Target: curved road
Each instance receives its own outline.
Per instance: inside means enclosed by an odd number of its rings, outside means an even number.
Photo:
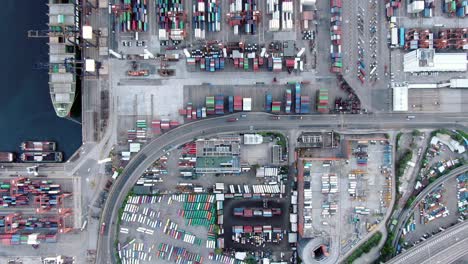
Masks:
[[[410,121],[406,119],[406,114],[351,115],[313,115],[303,116],[301,120],[293,116],[281,116],[281,120],[271,120],[271,115],[264,113],[248,113],[246,118],[241,118],[239,114],[201,120],[185,124],[162,135],[152,140],[133,157],[113,186],[102,213],[101,221],[106,224],[104,234],[99,236],[97,252],[96,263],[116,263],[113,237],[114,238],[117,232],[115,222],[120,207],[126,195],[140,176],[151,164],[165,153],[168,149],[189,141],[197,137],[218,133],[251,131],[258,130],[314,129],[352,129],[367,130],[386,129],[447,128],[451,127],[465,130],[465,125],[460,123],[466,121],[466,115],[460,114],[420,114]],[[240,119],[236,122],[226,122],[226,119],[233,116]]]
[[[450,172],[438,178],[432,183],[427,186],[415,199],[410,208],[408,208],[400,213],[398,217],[398,223],[395,230],[398,232],[394,240],[394,244],[392,245],[396,248],[402,232],[402,227],[408,220],[413,214],[414,210],[419,203],[428,193],[441,184],[445,181],[453,177],[455,177],[463,173],[468,171],[468,164],[460,167],[456,168]]]

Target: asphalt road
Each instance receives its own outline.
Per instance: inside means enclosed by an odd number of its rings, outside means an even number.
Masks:
[[[430,238],[409,250],[399,255],[386,263],[392,264],[403,263],[407,264],[434,263],[442,263],[447,264],[455,261],[468,253],[468,222],[463,222],[452,227]]]
[[[116,263],[113,238],[117,232],[115,222],[120,207],[126,195],[140,176],[149,166],[169,149],[198,137],[213,134],[231,132],[240,132],[260,130],[316,129],[333,129],[337,130],[344,129],[348,130],[385,129],[444,128],[466,128],[461,122],[467,120],[466,114],[419,114],[413,119],[407,121],[405,114],[351,115],[317,115],[303,116],[301,120],[293,116],[282,116],[280,120],[271,120],[271,115],[264,113],[248,113],[246,118],[242,118],[239,114],[207,119],[185,124],[154,139],[150,142],[133,158],[115,183],[107,199],[101,219],[101,223],[106,223],[106,227],[103,235],[99,236],[96,263]],[[233,116],[240,119],[236,122],[226,122],[226,119]]]
[[[464,165],[453,170],[449,173],[442,176],[437,179],[432,183],[425,188],[415,199],[411,207],[404,210],[399,214],[398,219],[398,223],[395,230],[398,232],[394,240],[394,247],[396,248],[402,232],[402,226],[407,222],[411,215],[413,215],[414,210],[419,203],[428,193],[448,179],[455,177],[467,171],[468,171],[468,165]]]

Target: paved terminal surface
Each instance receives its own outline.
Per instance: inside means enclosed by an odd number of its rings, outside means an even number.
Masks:
[[[451,263],[462,257],[468,253],[468,222],[463,222],[427,240],[415,247],[399,255],[387,263],[391,264],[396,263],[403,263],[407,264],[418,263]]]
[[[432,126],[438,127],[456,126],[464,129],[463,125],[457,123],[467,120],[464,114],[440,115],[427,115],[419,114],[410,123],[406,119],[406,115],[402,114],[358,115],[343,116],[331,115],[323,115],[305,116],[300,120],[290,117],[272,122],[270,115],[263,113],[249,113],[246,118],[240,118],[238,114],[231,115],[239,118],[238,122],[226,122],[226,117],[212,118],[183,125],[166,133],[150,142],[133,158],[115,184],[110,193],[103,211],[102,221],[108,224],[103,236],[100,236],[98,243],[98,254],[97,259],[98,263],[115,263],[112,242],[116,230],[113,221],[117,216],[117,211],[126,194],[140,176],[153,162],[164,154],[168,149],[189,141],[198,136],[203,135],[207,136],[213,134],[228,132],[236,132],[262,130],[275,130],[299,128],[305,130],[322,128],[327,129],[334,128],[359,129],[418,128]],[[435,120],[440,121],[435,124]]]

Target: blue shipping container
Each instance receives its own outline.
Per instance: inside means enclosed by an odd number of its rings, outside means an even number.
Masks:
[[[400,46],[403,47],[405,46],[405,28],[402,27],[398,30],[400,30]]]

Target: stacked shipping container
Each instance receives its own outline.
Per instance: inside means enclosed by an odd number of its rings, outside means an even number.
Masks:
[[[341,37],[342,31],[341,32],[342,21],[342,15],[341,17],[342,4],[341,0],[330,0],[330,11],[332,16],[331,20],[330,32],[332,44],[330,50],[332,65],[330,71],[336,73],[342,73],[341,45]]]
[[[166,40],[169,38],[173,40],[183,40],[185,36],[185,25],[184,6],[182,0],[157,0],[156,7],[156,11],[158,16],[159,32],[159,40]]]
[[[291,113],[292,97],[291,93],[291,89],[286,89],[285,96],[285,112],[287,113]]]
[[[301,109],[301,87],[300,83],[296,83],[295,86],[295,113],[300,113]]]
[[[122,4],[125,6],[129,6],[130,8],[120,13],[120,17],[119,21],[120,23],[122,32],[140,32],[148,30],[148,23],[147,4],[147,0],[122,0]]]
[[[324,88],[320,88],[318,92],[317,93],[317,108],[318,112],[323,113],[328,113],[329,111],[329,106],[328,89]]]

